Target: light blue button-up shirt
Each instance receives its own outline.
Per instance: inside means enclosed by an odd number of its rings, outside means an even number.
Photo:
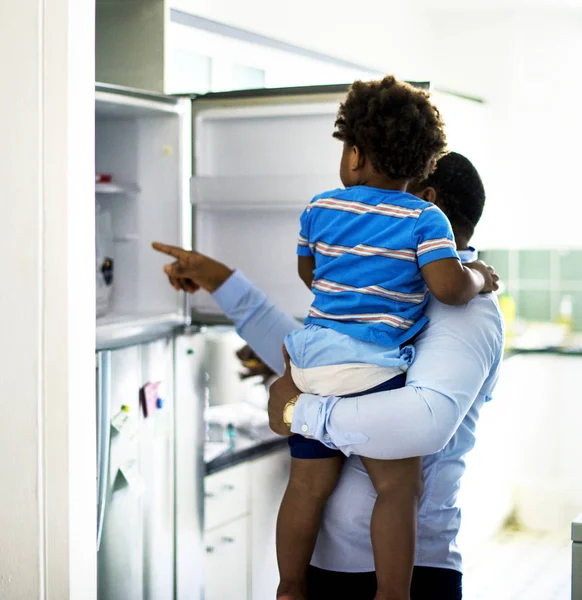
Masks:
[[[432,298],[427,309],[430,324],[415,341],[416,359],[407,374],[407,385],[403,388],[355,398],[321,398],[303,393],[296,405],[292,427],[293,432],[306,433],[328,445],[339,448],[348,455],[339,483],[327,504],[312,561],[313,565],[323,569],[348,572],[374,571],[373,554],[370,539],[370,518],[376,494],[358,455],[384,459],[423,456],[424,492],[419,507],[416,565],[449,568],[462,571],[461,557],[455,542],[460,524],[460,508],[457,503],[459,484],[465,469],[464,455],[474,446],[476,425],[481,408],[490,397],[497,380],[503,352],[503,325],[496,298],[489,294],[479,296],[463,307],[445,306]],[[281,349],[283,338],[301,325],[275,307],[238,270],[213,296],[234,324],[238,332],[273,370],[281,374],[284,367]],[[460,251],[462,261],[473,260],[473,253]]]

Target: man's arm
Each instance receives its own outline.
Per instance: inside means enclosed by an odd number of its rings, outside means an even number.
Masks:
[[[294,330],[302,328],[300,323],[277,308],[269,301],[264,293],[256,288],[238,269],[213,293],[213,297],[224,311],[227,317],[232,320],[239,334],[265,363],[277,374],[282,374],[285,368],[282,351],[282,345],[285,337]]]
[[[457,308],[434,304],[429,328],[416,341],[416,358],[408,373],[407,384],[404,388],[353,398],[322,398],[303,394],[296,404],[291,431],[312,437],[349,455],[353,453],[371,458],[394,459],[432,454],[442,449],[448,442],[473,403],[484,383],[500,360],[503,346],[502,326],[494,300],[489,297],[478,297],[465,307]]]
[[[268,301],[265,294],[248,281],[240,271],[234,271],[223,264],[195,251],[191,251],[154,241],[153,248],[157,251],[174,258],[176,262],[166,265],[164,269],[172,286],[179,290],[193,293],[201,288],[212,294],[227,316],[233,321],[238,332],[269,367],[278,374],[284,373],[284,362],[282,352],[282,346],[285,336],[301,326],[296,320],[281,311]]]

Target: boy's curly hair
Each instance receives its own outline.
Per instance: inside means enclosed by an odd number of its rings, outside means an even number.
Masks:
[[[444,124],[439,112],[429,99],[429,94],[406,83],[398,81],[392,76],[388,76],[380,81],[354,82],[345,100],[340,106],[335,124],[334,137],[358,148],[369,159],[376,170],[394,179],[424,179],[434,171],[438,158],[445,152],[446,138],[443,128]]]

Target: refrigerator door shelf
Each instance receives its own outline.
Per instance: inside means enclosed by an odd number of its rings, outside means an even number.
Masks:
[[[97,320],[96,337],[96,350],[102,350],[115,349],[143,343],[170,336],[178,329],[183,328],[187,323],[184,317],[179,313],[144,315],[111,314]]]

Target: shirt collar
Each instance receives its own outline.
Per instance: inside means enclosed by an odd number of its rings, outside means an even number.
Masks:
[[[469,246],[466,250],[457,250],[462,263],[466,263],[471,262],[478,260],[478,251],[473,247]]]

